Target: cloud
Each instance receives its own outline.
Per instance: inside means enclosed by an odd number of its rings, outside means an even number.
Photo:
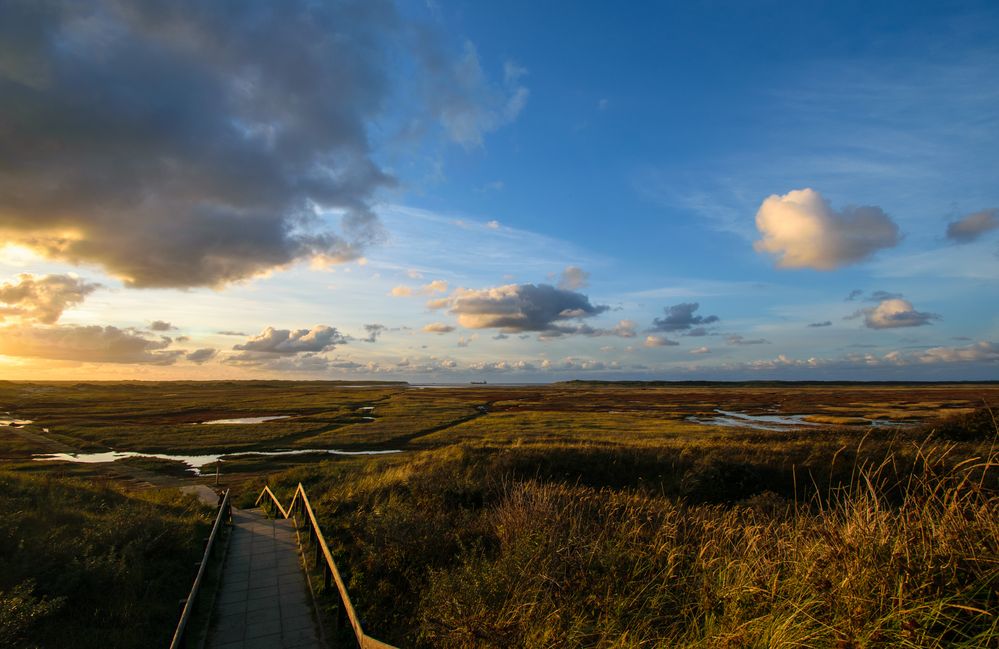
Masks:
[[[168,338],[148,338],[144,334],[111,326],[88,326],[66,325],[50,326],[23,325],[0,328],[0,355],[74,361],[92,363],[110,363],[168,365],[175,363],[185,352],[177,350],[167,350],[172,341]]]
[[[918,361],[924,363],[985,362],[999,362],[999,344],[987,341],[980,341],[974,344],[962,347],[937,347],[926,350],[916,355]]]
[[[570,290],[576,290],[588,286],[589,273],[576,266],[568,266],[563,271],[557,285],[559,289]]]
[[[412,296],[414,290],[410,287],[402,285],[399,285],[392,288],[389,294],[394,297],[407,297]]]
[[[196,364],[202,364],[216,357],[218,353],[218,350],[211,348],[201,348],[186,354],[186,360]]]
[[[324,372],[330,369],[332,362],[324,355],[311,352],[292,355],[280,355],[265,353],[243,352],[242,353],[228,356],[222,361],[226,364],[243,367],[249,367],[276,372],[299,373],[313,373]]]
[[[706,354],[710,353],[711,349],[705,346],[701,347],[695,348],[690,350],[689,353],[693,355],[699,355]]]
[[[100,284],[90,283],[72,275],[47,275],[39,277],[29,274],[19,274],[17,283],[3,283],[0,287],[0,320],[13,315],[24,321],[34,321],[49,324],[56,322],[66,309],[83,302],[87,296],[100,287]]]
[[[533,371],[538,368],[535,364],[525,360],[512,361],[501,360],[497,361],[479,361],[469,365],[468,369],[480,372],[495,373],[525,371]]]
[[[508,61],[504,67],[504,80],[502,86],[491,84],[482,69],[476,48],[471,42],[466,42],[461,57],[454,63],[445,59],[437,49],[427,49],[416,52],[423,56],[424,65],[435,72],[428,80],[425,91],[432,109],[450,139],[468,149],[481,147],[485,135],[515,120],[526,105],[530,92],[519,80],[526,74],[526,70]]]
[[[249,335],[244,332],[238,331],[225,330],[216,332],[219,335],[230,336],[245,337]]]
[[[53,260],[99,265],[130,287],[219,287],[304,260],[327,264],[359,259],[366,247],[384,238],[380,222],[370,207],[378,192],[397,183],[381,166],[369,135],[373,124],[440,120],[450,137],[467,146],[481,146],[484,135],[517,118],[528,98],[520,69],[506,69],[502,86],[489,81],[470,42],[457,57],[448,51],[451,38],[442,28],[406,22],[391,2],[321,2],[290,0],[271,3],[121,2],[115,0],[55,1],[0,3],[0,40],[6,47],[0,58],[0,125],[0,237]],[[407,61],[406,73],[399,73],[398,61]]]
[[[431,295],[435,293],[446,293],[449,285],[445,280],[436,279],[427,284],[417,288],[410,287],[403,285],[396,286],[390,291],[390,295],[394,297],[409,297],[415,295]]]
[[[916,311],[909,301],[897,298],[883,300],[878,306],[860,310],[847,317],[851,319],[863,316],[866,327],[874,329],[883,329],[921,326],[931,324],[931,320],[940,319],[940,315]]]
[[[904,297],[901,293],[893,293],[881,290],[873,291],[867,298],[866,296],[865,301],[876,302],[880,302],[888,300],[896,299]]]
[[[387,328],[385,325],[374,323],[376,324],[365,324],[364,328],[368,335],[365,338],[361,339],[363,342],[374,343],[378,338]]]
[[[491,220],[485,223],[487,228],[496,230],[500,228],[501,227],[500,223],[496,220]]]
[[[718,317],[714,315],[707,316],[693,315],[699,307],[699,303],[681,303],[664,308],[665,317],[653,319],[652,329],[658,331],[668,331],[666,332],[688,330],[697,325],[708,325],[719,321]],[[703,330],[699,330],[697,335],[703,335]]]
[[[155,320],[150,323],[149,329],[152,331],[162,332],[163,331],[168,331],[178,329],[169,322],[160,320]]]
[[[438,322],[436,323],[432,323],[425,325],[422,329],[424,332],[442,334],[451,332],[455,330],[454,326]]]
[[[828,321],[817,322],[806,325],[811,328],[815,328],[828,327],[832,325],[832,322],[827,320]]]
[[[730,345],[743,346],[765,344],[770,344],[770,341],[761,338],[755,339],[745,339],[742,335],[734,334],[726,337],[726,343]]]
[[[323,325],[317,325],[310,329],[302,329],[292,330],[267,327],[259,334],[251,338],[242,344],[233,345],[233,349],[249,352],[279,355],[290,355],[306,352],[319,352],[333,350],[336,345],[347,343],[345,339],[336,328]]]
[[[792,191],[783,196],[773,194],[764,200],[756,215],[756,226],[763,238],[753,243],[756,251],[778,256],[777,266],[784,268],[810,268],[820,270],[829,270],[865,260],[881,249],[895,246],[900,240],[899,227],[877,206],[847,207],[840,211],[833,210],[825,199],[816,190],[806,189]]]
[[[854,301],[859,297],[863,295],[864,291],[860,289],[853,289],[845,299],[845,301]]]
[[[566,323],[571,320],[594,316],[609,310],[608,306],[591,304],[589,298],[583,294],[545,284],[513,284],[481,290],[459,289],[449,298],[450,312],[458,317],[458,321],[462,326],[473,329],[497,328],[506,333],[517,333],[535,331],[553,334],[586,333],[594,330],[580,331],[579,327]]]
[[[999,228],[999,209],[988,209],[966,215],[957,221],[949,223],[946,230],[946,237],[956,243],[971,243],[989,231]]]
[[[648,347],[678,346],[679,343],[662,336],[648,335],[643,343],[645,347]]]

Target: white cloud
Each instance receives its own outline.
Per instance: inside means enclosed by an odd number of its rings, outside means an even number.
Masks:
[[[818,191],[806,188],[792,191],[785,195],[772,195],[763,201],[756,215],[756,226],[763,238],[754,243],[755,250],[778,256],[778,267],[827,270],[862,261],[881,249],[895,246],[900,240],[899,227],[877,206],[848,207],[840,211],[834,211]]]
[[[689,353],[694,355],[698,355],[707,354],[711,351],[709,347],[703,346],[692,349]]]
[[[909,301],[897,298],[883,300],[875,307],[860,310],[850,317],[857,317],[863,315],[866,328],[883,329],[921,326],[930,324],[932,320],[939,319],[940,315],[916,311]]]
[[[242,344],[234,345],[233,349],[251,352],[280,355],[290,355],[305,352],[320,352],[334,349],[336,345],[346,343],[345,339],[336,328],[323,325],[317,325],[310,329],[302,329],[292,330],[267,327],[259,334],[251,338]]]
[[[679,343],[662,336],[648,335],[644,342],[644,347],[650,347],[677,346]]]
[[[454,331],[455,327],[445,323],[438,322],[425,325],[422,329],[424,332],[440,334],[448,333]]]

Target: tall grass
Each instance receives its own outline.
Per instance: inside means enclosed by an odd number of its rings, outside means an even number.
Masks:
[[[129,492],[110,483],[97,483],[0,471],[0,647],[32,648],[147,647],[168,644],[179,612],[177,603],[189,590],[212,514],[194,499],[174,491]]]
[[[814,443],[805,455],[806,442],[774,436],[752,446],[739,434],[710,447],[542,444],[505,447],[459,445],[361,464],[332,463],[301,468],[275,477],[274,483],[288,492],[297,481],[305,482],[366,627],[376,636],[407,647],[980,647],[999,643],[995,611],[999,610],[999,504],[995,446],[976,433],[949,442],[926,430],[902,435],[879,430],[845,448],[836,436],[801,433]]]
[[[858,470],[855,483],[824,498],[797,504],[764,497],[740,506],[688,506],[672,500],[588,487],[530,481],[507,485],[501,502],[488,513],[489,530],[499,543],[497,552],[464,554],[457,566],[433,570],[421,603],[419,637],[429,645],[444,647],[646,646],[735,647],[757,646],[914,647],[953,646],[980,647],[995,643],[999,546],[999,500],[982,486],[981,476],[996,458],[938,471],[945,450],[934,449],[921,456],[923,469],[905,484],[901,505],[890,504],[881,490],[890,480],[889,462]]]

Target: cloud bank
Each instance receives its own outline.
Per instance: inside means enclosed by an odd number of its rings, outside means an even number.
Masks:
[[[756,226],[763,238],[754,243],[754,248],[759,252],[776,255],[778,267],[829,270],[865,260],[881,249],[895,246],[900,240],[900,232],[897,226],[880,207],[872,206],[848,207],[836,212],[819,192],[807,188],[792,191],[783,196],[773,195],[764,200],[756,215]]]

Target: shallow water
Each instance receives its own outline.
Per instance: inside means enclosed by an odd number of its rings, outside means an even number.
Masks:
[[[237,424],[255,424],[264,422],[289,418],[291,415],[283,415],[281,416],[274,416],[252,417],[236,418],[212,420],[201,422],[202,425],[214,425]]]
[[[775,415],[749,415],[745,413],[715,409],[720,416],[703,418],[693,417],[688,417],[689,421],[707,425],[748,428],[759,430],[774,431],[783,431],[798,427],[812,427],[821,425],[814,422],[804,421],[804,418],[811,415],[791,415],[787,416]]]
[[[20,419],[12,418],[0,418],[0,426],[18,426],[29,425],[34,422],[31,420]]]
[[[251,456],[283,456],[313,454],[344,455],[376,455],[397,453],[401,450],[353,451],[346,451],[326,449],[297,449],[277,451],[254,451],[201,455],[185,455],[120,451],[113,451],[89,453],[65,453],[35,454],[32,458],[36,461],[64,461],[80,463],[105,463],[133,457],[144,457],[178,461],[186,464],[195,475],[201,475],[201,468],[216,461]]]

